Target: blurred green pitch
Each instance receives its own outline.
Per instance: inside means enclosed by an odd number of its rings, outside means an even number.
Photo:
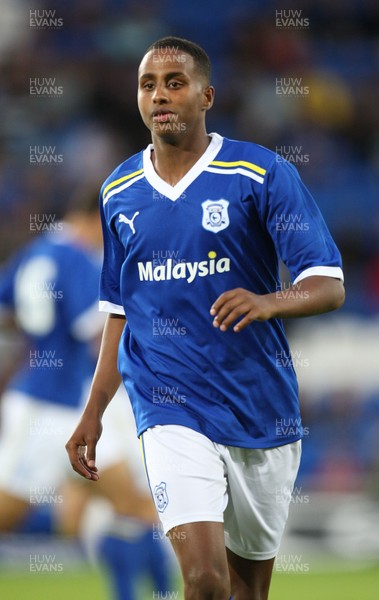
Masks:
[[[379,600],[379,565],[362,570],[345,570],[291,574],[283,573],[274,573],[269,600],[284,600],[294,597],[310,600]],[[14,571],[8,573],[0,572],[0,597],[9,600],[111,600],[111,596],[104,577],[100,572],[86,569],[54,574],[27,574]],[[152,600],[153,595],[147,586],[142,585],[138,600]],[[182,591],[162,595],[162,600],[169,598],[177,600],[183,600]],[[175,591],[183,589],[178,581]]]

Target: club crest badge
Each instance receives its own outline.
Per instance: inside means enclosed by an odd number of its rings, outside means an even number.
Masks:
[[[155,486],[154,491],[154,493],[155,501],[158,512],[164,512],[168,504],[168,498],[166,488],[166,483],[162,481],[159,485]]]
[[[202,203],[203,212],[202,225],[206,230],[216,233],[228,227],[230,222],[228,211],[229,202],[223,198],[218,200],[207,200]]]

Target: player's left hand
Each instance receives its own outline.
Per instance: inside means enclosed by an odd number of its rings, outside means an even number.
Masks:
[[[99,478],[98,470],[96,466],[96,446],[102,432],[102,425],[100,417],[92,417],[85,409],[77,427],[65,446],[73,469],[83,477],[89,480],[97,481]]]
[[[238,288],[222,293],[211,307],[210,314],[214,317],[213,326],[220,329],[222,331],[226,331],[239,317],[244,316],[233,328],[233,332],[238,332],[254,321],[263,321],[271,318],[271,312],[269,306],[269,297],[264,295],[258,295],[242,288]]]

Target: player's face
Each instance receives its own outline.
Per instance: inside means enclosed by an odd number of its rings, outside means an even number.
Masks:
[[[198,126],[204,129],[205,113],[213,104],[214,90],[195,66],[192,56],[172,48],[166,48],[150,51],[144,57],[139,68],[138,91],[138,105],[144,123],[151,131],[153,136],[161,137],[168,140],[194,132]]]

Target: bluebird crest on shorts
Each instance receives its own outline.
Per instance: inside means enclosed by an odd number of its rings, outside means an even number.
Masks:
[[[216,233],[228,227],[229,223],[229,219],[228,210],[229,202],[224,199],[214,201],[212,200],[207,200],[202,203],[203,212],[202,225],[205,229]]]
[[[159,485],[155,486],[154,492],[155,500],[158,512],[164,512],[168,504],[168,498],[166,490],[166,483],[162,481]]]

